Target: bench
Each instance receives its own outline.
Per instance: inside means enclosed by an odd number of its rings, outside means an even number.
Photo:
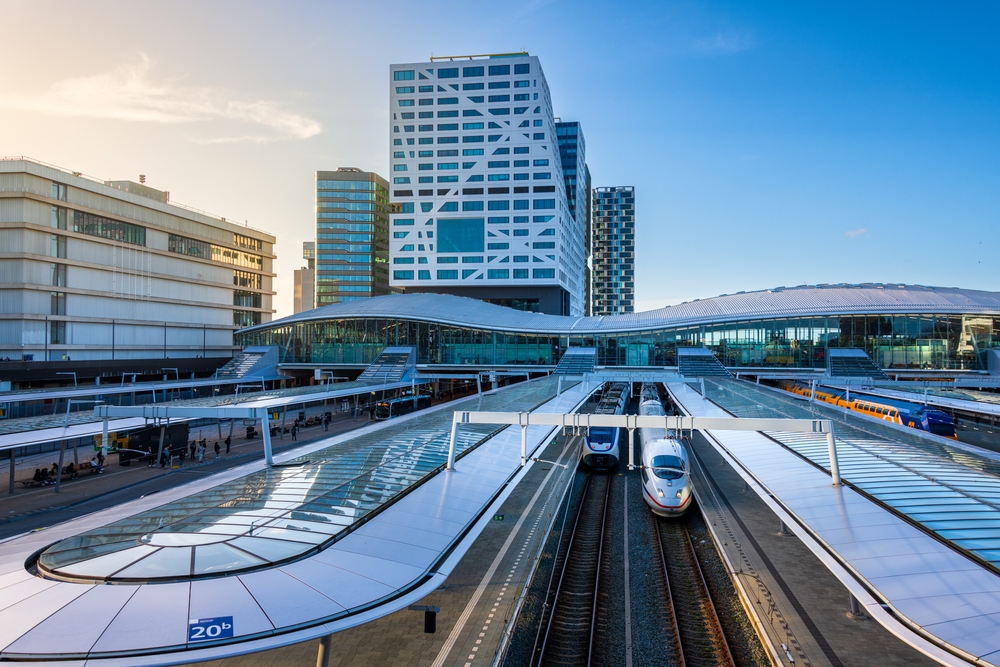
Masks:
[[[103,473],[103,468],[99,466],[94,466],[88,461],[75,466],[72,472],[68,471],[64,465],[61,476],[63,481],[75,479],[84,473]],[[23,487],[28,487],[50,485],[55,483],[55,476],[51,474],[43,480],[36,480],[32,478],[21,480],[20,482]]]

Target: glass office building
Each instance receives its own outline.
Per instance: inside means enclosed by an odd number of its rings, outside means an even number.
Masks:
[[[387,181],[377,174],[354,168],[340,168],[335,171],[316,171],[315,306],[322,306],[393,293],[389,286],[388,265],[388,225],[390,210]]]
[[[569,347],[592,347],[598,350],[598,366],[675,367],[678,346],[704,346],[730,368],[825,368],[828,348],[847,347],[864,349],[875,362],[886,369],[951,369],[986,370],[986,352],[1000,346],[1000,293],[903,285],[840,285],[784,288],[710,298],[648,312],[600,317],[561,317],[521,312],[478,301],[445,295],[400,295],[322,309],[239,332],[241,345],[279,345],[283,364],[361,365],[369,363],[387,346],[416,346],[419,364],[498,366],[555,364]]]

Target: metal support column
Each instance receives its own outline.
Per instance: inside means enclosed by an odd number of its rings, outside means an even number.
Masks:
[[[810,402],[816,401],[815,400],[815,394],[816,380],[811,378],[810,383],[811,387],[810,396]]]
[[[850,611],[846,614],[849,619],[854,620],[862,620],[866,618],[866,616],[858,600],[851,594],[849,594],[850,600]]]
[[[562,376],[559,376],[557,382],[557,397],[561,396],[562,386],[562,380],[563,380]]]
[[[58,468],[56,472],[56,476],[55,493],[60,493],[62,472],[66,441],[65,439],[60,442],[60,450],[58,462]]]
[[[457,431],[459,420],[459,413],[456,412],[453,417],[453,421],[450,435],[448,459],[446,470],[450,471],[454,471],[455,450]]]
[[[634,433],[635,429],[631,427],[628,428],[629,446],[629,458],[628,469],[631,470],[635,469],[634,460]]]
[[[411,376],[411,394],[413,397],[413,407],[415,411],[417,408],[417,395],[415,389],[415,379]]]
[[[828,447],[828,451],[830,462],[830,468],[832,480],[832,485],[839,486],[841,482],[839,471],[839,463],[838,461],[834,434],[831,426],[831,430],[827,432],[826,436]]]
[[[162,461],[162,456],[164,444],[165,436],[165,426],[161,425],[160,429],[158,450],[155,465],[160,465]]]
[[[521,467],[525,466],[527,461],[527,425],[522,423],[521,428]]]
[[[103,418],[102,431],[102,454],[106,455],[107,450],[108,446],[109,428],[109,421],[107,417]]]
[[[704,378],[699,378],[700,382],[701,390],[701,395],[704,400],[706,398],[706,394]]]
[[[11,448],[9,451],[9,464],[10,468],[9,475],[9,494],[14,494],[15,490],[15,449]]]
[[[320,638],[318,649],[316,667],[329,667],[330,661],[330,656],[332,639],[332,635],[326,635]]]
[[[283,407],[282,416],[280,428],[279,439],[283,441],[285,426],[285,421],[287,413],[287,405]]]
[[[264,448],[265,463],[268,468],[273,465],[271,440],[270,427],[267,410],[265,410],[262,420],[262,425]]]

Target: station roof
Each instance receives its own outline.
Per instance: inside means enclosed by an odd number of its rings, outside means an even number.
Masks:
[[[956,288],[895,284],[806,285],[724,295],[637,313],[588,317],[566,317],[520,311],[469,298],[443,294],[390,295],[330,305],[242,330],[248,332],[315,320],[363,317],[422,320],[467,327],[560,335],[659,329],[744,320],[853,314],[1000,314],[1000,293]]]

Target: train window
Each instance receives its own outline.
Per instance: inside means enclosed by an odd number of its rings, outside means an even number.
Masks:
[[[649,481],[649,476],[647,471],[645,467],[643,467],[641,471],[644,483],[648,483]]]

